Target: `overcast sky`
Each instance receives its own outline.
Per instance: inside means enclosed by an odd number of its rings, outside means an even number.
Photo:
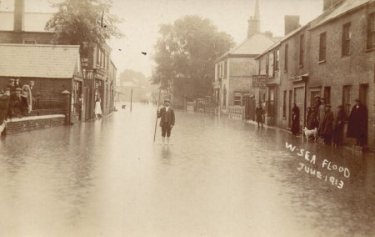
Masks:
[[[119,73],[125,69],[131,69],[142,72],[149,76],[151,75],[153,63],[152,59],[153,49],[157,39],[159,26],[160,24],[171,23],[180,17],[187,15],[197,15],[211,19],[218,29],[232,35],[236,43],[243,41],[247,33],[247,21],[254,12],[255,0],[113,0],[113,12],[124,19],[120,27],[125,36],[121,39],[112,40],[110,43],[113,49],[113,59],[119,71]],[[260,4],[261,27],[261,31],[271,31],[277,36],[283,36],[284,26],[284,15],[300,15],[302,25],[322,13],[322,0],[259,0]],[[51,11],[47,3],[55,0],[25,0],[26,4],[26,11],[38,11],[45,12]],[[11,2],[14,0],[0,0],[3,3],[2,10],[7,2]],[[149,52],[147,57],[140,53],[143,51]],[[8,4],[9,11],[13,8],[12,4]]]

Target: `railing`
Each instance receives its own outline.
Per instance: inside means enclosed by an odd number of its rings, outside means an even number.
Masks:
[[[228,109],[228,118],[242,120],[244,119],[245,110],[244,106],[229,106]]]

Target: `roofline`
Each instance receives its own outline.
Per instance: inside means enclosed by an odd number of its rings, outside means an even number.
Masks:
[[[371,4],[374,4],[375,2],[371,0],[370,0],[366,2],[349,10],[342,13],[324,22],[311,27],[309,30],[313,30],[319,27],[323,26],[336,20],[341,17],[351,13],[355,11],[361,10],[361,8],[365,8],[363,7],[367,6]]]
[[[283,41],[278,41],[280,42],[277,42],[272,46],[268,49],[266,50],[261,54],[260,54],[256,57],[254,58],[257,59],[258,59],[263,56],[267,54],[273,50],[280,47],[282,42]]]
[[[6,43],[0,43],[0,46],[9,46],[26,47],[41,47],[58,48],[80,48],[80,46],[78,45],[64,45],[46,44],[24,44]]]
[[[234,54],[226,53],[228,54],[224,55],[215,61],[215,64],[220,62],[226,59],[231,58],[255,58],[260,55],[258,54]]]

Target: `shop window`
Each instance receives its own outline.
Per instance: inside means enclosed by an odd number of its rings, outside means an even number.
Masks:
[[[235,92],[234,95],[234,105],[242,105],[242,94],[238,92]]]

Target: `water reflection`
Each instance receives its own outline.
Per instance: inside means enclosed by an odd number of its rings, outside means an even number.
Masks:
[[[4,220],[0,229],[0,236],[54,236],[58,233],[63,236],[184,236],[276,236],[316,236],[374,236],[375,204],[375,160],[371,154],[356,154],[347,149],[334,149],[314,143],[305,143],[301,137],[294,137],[283,131],[270,128],[258,129],[251,124],[198,114],[192,114],[176,111],[176,125],[173,131],[173,145],[161,145],[160,130],[158,130],[156,144],[152,143],[155,120],[155,108],[137,107],[131,115],[128,111],[120,111],[110,118],[86,123],[68,128],[56,128],[11,136],[0,141],[0,220]],[[345,184],[342,190],[309,174],[297,170],[299,162],[303,162],[323,171],[321,165],[324,159],[350,169],[350,178],[344,178]],[[286,141],[317,156],[315,166],[284,147]],[[342,178],[336,171],[335,176]]]

